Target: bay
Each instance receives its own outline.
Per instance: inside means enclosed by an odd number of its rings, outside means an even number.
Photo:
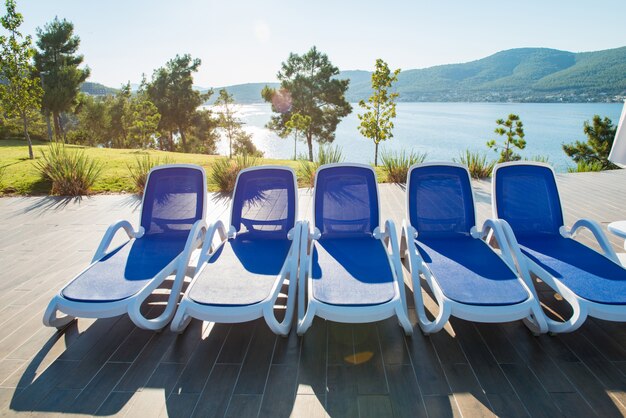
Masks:
[[[608,117],[617,125],[623,104],[616,103],[582,103],[578,104],[542,103],[398,103],[393,138],[380,144],[382,149],[392,151],[405,149],[427,154],[427,161],[450,161],[466,149],[485,153],[489,158],[496,159],[498,155],[486,147],[486,142],[492,138],[502,143],[503,139],[494,133],[496,118],[506,119],[509,113],[518,114],[523,122],[527,147],[519,153],[525,158],[540,156],[548,157],[550,162],[560,173],[575,165],[562,149],[562,144],[586,140],[583,130],[583,123],[597,114],[603,117]],[[294,142],[292,136],[284,140],[265,127],[272,114],[270,104],[239,105],[238,113],[247,131],[253,135],[253,142],[268,158],[293,159]],[[372,163],[374,159],[374,143],[362,137],[357,128],[359,123],[357,114],[362,110],[353,102],[353,112],[338,124],[334,145],[340,146],[348,162]],[[217,149],[222,154],[226,154],[228,145],[222,140]],[[306,152],[306,143],[299,142],[297,148],[299,154]],[[317,152],[318,144],[314,143],[314,152]]]

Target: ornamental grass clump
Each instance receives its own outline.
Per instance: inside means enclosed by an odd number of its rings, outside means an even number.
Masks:
[[[496,163],[495,161],[488,161],[487,157],[484,153],[474,152],[466,149],[465,152],[460,154],[458,160],[455,157],[454,161],[464,165],[468,168],[471,177],[477,179],[489,178]]]
[[[51,194],[55,195],[70,196],[78,196],[87,194],[102,172],[103,165],[91,159],[81,150],[72,150],[66,147],[62,144],[54,143],[49,145],[47,152],[42,151],[42,159],[35,163],[36,168],[39,172],[43,179],[51,181],[52,185],[51,190]]]
[[[583,160],[579,160],[576,167],[569,167],[568,170],[569,173],[584,172],[598,172],[604,170],[604,165],[600,162],[593,161],[591,162],[587,162]]]
[[[302,183],[309,187],[314,187],[315,179],[315,173],[320,166],[326,164],[343,162],[345,158],[340,147],[326,146],[328,147],[320,146],[316,159],[312,163],[305,158],[299,157],[298,177]]]
[[[219,191],[223,193],[231,193],[234,189],[237,177],[240,171],[246,168],[254,166],[258,164],[258,160],[255,156],[251,156],[246,154],[238,155],[232,159],[224,158],[218,160],[213,164],[210,178],[211,182],[217,185]]]
[[[411,151],[407,153],[405,149],[400,151],[391,152],[383,151],[381,154],[382,167],[386,174],[386,181],[392,183],[401,184],[405,184],[409,170],[412,165],[424,162],[428,154]]]
[[[162,160],[159,157],[153,158],[149,154],[141,156],[137,155],[134,164],[127,164],[131,179],[132,179],[137,193],[142,194],[146,185],[148,174],[153,167],[164,164],[171,164],[171,159],[167,157]]]

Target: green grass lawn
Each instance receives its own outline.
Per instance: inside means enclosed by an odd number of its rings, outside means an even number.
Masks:
[[[93,193],[110,193],[133,192],[134,186],[127,167],[136,163],[136,158],[150,153],[152,158],[168,159],[173,163],[185,163],[196,164],[204,167],[209,176],[212,164],[218,159],[223,157],[211,155],[169,152],[150,150],[119,149],[97,148],[68,145],[68,147],[83,149],[89,157],[101,162],[103,166],[102,173],[92,189]],[[35,160],[28,159],[28,149],[25,140],[16,139],[0,140],[0,194],[7,195],[42,195],[49,194],[50,190],[49,182],[42,180],[35,166],[35,162],[41,160],[41,152],[46,149],[48,142],[34,141]],[[297,162],[290,160],[262,159],[261,164],[283,165],[292,167],[297,169]],[[380,182],[385,178],[383,171],[378,166],[377,173]],[[217,191],[216,186],[209,181],[209,191]]]

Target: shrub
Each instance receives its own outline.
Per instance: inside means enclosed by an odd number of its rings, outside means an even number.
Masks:
[[[409,168],[413,165],[424,161],[427,155],[428,154],[411,151],[407,152],[403,150],[398,152],[387,152],[385,151],[381,152],[381,158],[383,169],[387,176],[387,182],[391,182],[399,184],[404,184],[406,181]]]
[[[163,161],[158,157],[153,159],[149,154],[141,156],[137,155],[134,164],[126,164],[134,184],[136,192],[142,194],[146,184],[148,173],[153,167],[164,164],[170,164],[172,160],[168,157],[164,158]]]
[[[483,153],[473,152],[466,148],[465,152],[460,154],[458,160],[454,157],[453,161],[461,163],[467,167],[472,178],[479,179],[490,177],[496,162],[487,160],[487,156]]]
[[[605,168],[601,162],[587,162],[583,160],[579,160],[576,167],[572,167],[568,168],[568,172],[572,173],[579,172],[594,172],[601,171]]]
[[[210,177],[211,181],[216,184],[220,192],[225,193],[231,193],[234,189],[238,173],[242,170],[249,167],[257,165],[257,157],[244,154],[242,155],[237,155],[234,159],[223,158],[218,160],[214,163]]]
[[[320,166],[326,164],[343,162],[345,158],[340,147],[326,146],[328,147],[320,146],[317,156],[313,162],[308,161],[305,157],[299,156],[298,178],[309,187],[313,187],[315,180],[315,173]]]
[[[42,159],[35,163],[36,168],[44,179],[49,179],[52,183],[51,194],[70,196],[77,196],[87,194],[101,173],[102,169],[102,164],[91,159],[81,150],[71,150],[67,148],[62,144],[54,143],[49,145],[47,153],[42,151]]]

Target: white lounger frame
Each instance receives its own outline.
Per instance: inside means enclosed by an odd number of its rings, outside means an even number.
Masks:
[[[160,330],[165,327],[174,315],[191,254],[200,244],[207,228],[204,219],[206,215],[206,195],[203,201],[202,218],[194,223],[188,236],[184,250],[166,266],[135,295],[121,300],[110,302],[83,302],[66,299],[60,291],[50,302],[44,314],[43,321],[44,325],[53,327],[62,328],[77,317],[92,318],[105,318],[118,316],[127,313],[132,321],[140,328],[152,330]],[[92,260],[91,264],[66,284],[64,288],[108,254],[107,250],[113,238],[121,228],[125,231],[129,239],[140,239],[144,234],[144,228],[140,227],[135,231],[129,221],[123,220],[111,225],[107,230]],[[144,301],[174,272],[176,273],[164,313],[155,318],[148,319],[141,312],[140,308]],[[203,179],[203,190],[206,194],[206,177],[204,169],[200,166],[185,164],[173,164],[153,167],[148,175],[146,185],[154,171],[171,168],[191,168],[201,171]],[[58,311],[66,315],[58,317]],[[142,213],[144,203],[142,197]],[[142,216],[140,212],[140,221]]]
[[[519,272],[526,281],[532,282],[532,275],[536,276],[558,293],[572,306],[573,314],[569,319],[563,322],[556,321],[546,317],[550,333],[565,333],[574,331],[582,325],[588,316],[611,321],[626,321],[626,306],[603,304],[590,301],[577,295],[562,282],[522,253],[511,227],[506,221],[502,220],[501,223],[503,235],[507,242],[507,247],[517,262]],[[623,268],[617,256],[608,239],[597,222],[589,219],[578,219],[569,230],[563,225],[558,230],[564,238],[573,239],[581,228],[586,228],[591,232],[601,248],[602,253],[607,259]],[[498,212],[495,196],[496,186],[496,173],[500,168],[515,165],[529,165],[549,168],[556,181],[555,172],[551,166],[544,163],[523,161],[525,162],[513,162],[498,164],[494,167],[492,178],[492,213],[495,218]],[[562,201],[559,201],[562,209]]]
[[[295,225],[288,233],[288,237],[292,242],[288,256],[280,272],[268,297],[262,301],[254,304],[241,306],[226,306],[199,304],[187,296],[210,259],[228,239],[235,238],[237,233],[232,223],[232,204],[231,208],[231,224],[227,234],[223,222],[217,221],[209,227],[206,235],[193,279],[182,299],[171,325],[171,330],[180,334],[187,326],[193,317],[205,321],[224,323],[237,323],[249,321],[263,317],[269,327],[274,333],[284,336],[289,333],[293,316],[296,288],[297,284],[298,254],[300,245],[301,227],[300,223],[297,219],[298,213],[298,191],[294,169],[282,166],[257,166],[242,170],[238,175],[235,186],[236,190],[240,175],[246,172],[267,169],[276,169],[289,171],[294,175],[295,205],[295,212],[296,220]],[[277,300],[281,295],[281,290],[286,282],[288,285],[287,304],[284,318],[282,322],[277,321],[274,310]],[[214,246],[214,239],[217,233],[219,240],[218,244]]]
[[[376,239],[380,240],[386,251],[393,275],[395,294],[391,300],[381,304],[361,306],[339,306],[325,303],[314,298],[312,288],[312,256],[313,242],[319,238],[321,234],[318,228],[314,226],[311,231],[308,222],[303,222],[301,242],[298,300],[298,322],[297,331],[298,335],[303,335],[311,325],[315,315],[328,320],[349,323],[365,323],[383,320],[396,315],[406,335],[412,335],[412,326],[409,320],[404,288],[404,281],[396,232],[393,221],[387,219],[383,232],[380,226],[376,227],[373,234]],[[358,167],[370,170],[375,173],[372,167],[364,164],[348,163],[334,163],[321,166],[317,171],[318,174],[323,170],[335,167]],[[377,183],[376,188],[378,201],[376,203],[380,209],[380,197]],[[315,220],[315,204],[313,204],[313,220]],[[317,181],[318,177],[316,173],[315,188],[317,188]],[[390,254],[387,243],[392,247]],[[307,293],[307,300],[305,303],[305,289]]]
[[[420,328],[425,335],[437,332],[443,328],[451,316],[471,321],[489,323],[507,322],[522,319],[534,334],[545,333],[548,329],[544,314],[540,307],[539,300],[531,281],[517,274],[519,282],[528,293],[528,299],[517,304],[498,306],[488,306],[464,304],[446,297],[426,263],[420,255],[415,243],[418,233],[410,223],[410,212],[409,202],[410,180],[412,170],[418,167],[435,166],[446,166],[463,168],[470,179],[468,168],[463,165],[449,162],[443,163],[432,162],[413,165],[408,172],[406,194],[406,217],[403,222],[401,241],[402,256],[408,253],[409,269],[411,276],[416,312]],[[495,219],[487,219],[480,231],[474,226],[471,230],[471,236],[476,240],[495,239],[501,249],[501,254],[496,252],[512,271],[516,272],[514,261],[507,250],[507,240],[504,239],[499,220]],[[421,281],[419,277],[423,277],[431,290],[439,307],[439,312],[434,320],[429,320],[426,314],[421,288]],[[476,216],[474,192],[470,184],[474,208],[474,216]]]

